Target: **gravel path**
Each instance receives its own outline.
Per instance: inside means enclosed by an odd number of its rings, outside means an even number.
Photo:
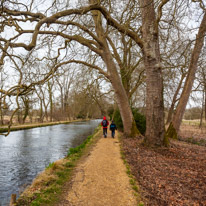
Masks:
[[[133,206],[137,205],[136,199],[131,188],[128,177],[126,173],[126,168],[121,158],[120,151],[120,144],[116,137],[115,139],[109,137],[107,138],[101,138],[91,152],[84,162],[77,167],[76,172],[69,191],[68,191],[66,199],[67,204],[63,205],[82,206]]]

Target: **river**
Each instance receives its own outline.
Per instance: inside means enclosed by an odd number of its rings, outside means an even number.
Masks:
[[[90,120],[92,121],[70,123],[44,127],[40,127],[31,129],[12,132],[6,137],[0,135],[0,206],[5,206],[9,203],[11,194],[14,193],[18,195],[24,190],[27,185],[31,184],[32,180],[47,166],[51,163],[66,156],[69,148],[78,146],[80,144],[85,140],[87,136],[91,135],[100,122],[99,120]]]

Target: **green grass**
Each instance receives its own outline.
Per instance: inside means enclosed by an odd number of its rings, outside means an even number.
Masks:
[[[74,167],[74,163],[70,162],[68,162],[64,165],[69,168],[70,168]]]
[[[54,170],[53,171],[53,176],[54,174],[56,178],[49,181],[44,181],[40,187],[41,188],[39,192],[38,193],[34,193],[29,197],[21,196],[17,202],[17,206],[24,206],[28,205],[35,206],[39,206],[47,204],[53,205],[52,204],[55,202],[59,200],[59,195],[61,194],[62,188],[64,184],[67,180],[69,180],[71,173],[72,170],[67,167],[69,166],[65,166],[61,168],[62,169],[56,167],[54,163],[51,163],[47,168],[47,170],[50,169]]]
[[[197,126],[199,126],[200,122],[200,120],[182,120],[182,123],[186,125]],[[204,120],[202,124],[204,125],[202,126],[206,126],[206,122]]]
[[[54,163],[49,163],[49,164],[46,168],[46,169],[53,168],[55,167],[55,163],[53,162]]]

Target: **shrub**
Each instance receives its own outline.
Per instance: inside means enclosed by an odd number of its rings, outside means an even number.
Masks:
[[[110,120],[111,120],[113,116],[114,112],[114,110],[113,106],[110,106],[107,111],[108,116],[109,114]]]
[[[123,124],[122,119],[120,113],[120,111],[119,110],[115,110],[114,113],[113,119],[116,125],[119,130],[123,131]]]
[[[137,127],[140,132],[140,133],[144,135],[146,130],[146,120],[145,116],[138,111],[138,109],[134,108],[136,109],[132,109],[132,111],[136,124]]]
[[[132,110],[132,111],[136,124],[137,127],[140,132],[140,133],[144,135],[146,130],[146,120],[145,116],[138,111],[139,110],[135,108],[133,109]],[[115,123],[117,126],[117,128],[123,131],[123,125],[121,117],[119,110],[116,110],[114,113],[114,117],[113,119]]]

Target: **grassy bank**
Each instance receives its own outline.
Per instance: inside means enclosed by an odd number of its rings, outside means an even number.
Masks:
[[[101,135],[100,134],[100,128],[97,128],[93,135],[89,136],[82,144],[75,148],[70,148],[66,157],[53,163],[50,163],[48,167],[39,175],[37,177],[33,182],[31,186],[30,186],[22,193],[17,201],[17,206],[25,206],[29,205],[30,206],[48,205],[53,205],[61,199],[61,195],[66,182],[68,182],[72,176],[75,167],[79,160],[88,152],[92,145],[94,145]]]
[[[79,119],[78,120],[66,121],[51,122],[39,123],[28,124],[20,125],[12,125],[10,129],[10,131],[16,131],[21,130],[30,129],[38,127],[43,127],[55,125],[62,124],[68,124],[74,122],[85,121],[87,120]],[[0,127],[0,133],[4,133],[8,132],[8,126],[4,126]]]
[[[184,120],[183,118],[182,124],[185,125],[198,126],[200,125],[200,119],[192,120]],[[202,126],[206,126],[206,121],[204,120],[203,119]]]

